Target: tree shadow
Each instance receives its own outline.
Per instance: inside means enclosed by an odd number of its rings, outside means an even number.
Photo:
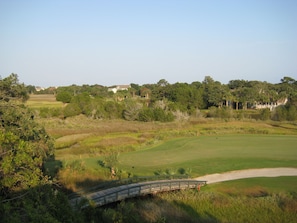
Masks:
[[[50,157],[44,162],[43,167],[43,172],[47,175],[52,178],[52,179],[56,177],[59,171],[63,166],[62,167],[62,163],[60,160],[56,160],[55,157],[56,156],[51,156],[53,157]]]
[[[189,205],[186,204],[181,201],[173,201],[174,205],[175,205],[183,210],[189,214],[193,220],[192,222],[199,223],[197,222],[210,223],[216,223],[220,222],[216,217],[211,214],[207,212],[206,212],[202,215]]]

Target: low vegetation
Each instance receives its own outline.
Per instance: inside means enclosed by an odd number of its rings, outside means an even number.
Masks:
[[[96,220],[102,222],[141,222],[145,223],[150,222],[170,222],[174,223],[185,222],[236,222],[241,223],[252,222],[284,222],[294,222],[297,216],[296,209],[297,202],[296,197],[296,189],[297,177],[280,177],[278,178],[260,178],[246,179],[205,186],[199,191],[195,190],[191,190],[161,193],[156,195],[143,197],[127,200],[111,206],[99,209],[95,209],[91,207],[87,210],[89,220]]]

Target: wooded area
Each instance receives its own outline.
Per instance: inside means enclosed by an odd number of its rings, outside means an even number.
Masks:
[[[159,121],[164,122],[189,118],[191,116],[196,117],[202,115],[200,111],[208,109],[205,115],[209,117],[232,118],[238,118],[232,112],[232,110],[262,109],[261,115],[255,119],[270,119],[280,121],[286,120],[291,121],[297,119],[297,113],[296,109],[297,103],[297,81],[290,77],[285,77],[280,80],[280,83],[274,84],[258,81],[236,80],[230,80],[228,84],[222,84],[218,81],[213,80],[210,76],[206,76],[202,82],[197,81],[190,84],[186,83],[179,83],[169,84],[166,80],[162,79],[155,84],[145,84],[141,86],[137,84],[130,84],[129,90],[119,90],[114,93],[111,88],[98,85],[85,85],[81,86],[73,85],[64,87],[50,88],[37,92],[33,86],[27,86],[27,89],[36,94],[42,94],[46,93],[55,94],[57,100],[63,102],[66,106],[61,110],[56,109],[40,111],[41,115],[45,117],[57,116],[66,118],[80,114],[84,114],[88,117],[96,119],[112,119],[117,118],[134,121]]]

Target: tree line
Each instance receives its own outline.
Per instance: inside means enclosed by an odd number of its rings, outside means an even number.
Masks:
[[[109,91],[109,88],[101,85],[84,85],[80,86],[74,85],[62,87],[46,89],[37,93],[51,93],[56,95],[56,99],[62,102],[66,105],[63,111],[55,109],[49,110],[45,108],[41,113],[42,116],[62,116],[65,118],[81,114],[97,119],[109,119],[122,118],[127,120],[140,121],[160,121],[165,122],[200,115],[202,110],[208,109],[210,111],[205,114],[212,117],[233,117],[232,110],[244,110],[260,108],[266,108],[261,117],[269,118],[280,121],[287,120],[296,120],[297,94],[297,81],[290,77],[285,77],[280,80],[280,83],[274,84],[260,81],[232,80],[227,84],[223,84],[207,75],[202,82],[195,81],[190,84],[186,83],[178,83],[170,84],[163,78],[155,84],[148,84],[140,85],[131,83],[129,89],[115,92]]]

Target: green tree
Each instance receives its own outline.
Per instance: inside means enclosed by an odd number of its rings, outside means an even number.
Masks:
[[[140,121],[147,122],[154,121],[155,117],[154,116],[154,112],[152,108],[144,107],[146,108],[144,108],[139,112],[138,116],[138,120]]]
[[[289,102],[294,101],[296,101],[297,97],[297,81],[290,77],[283,77],[285,78],[281,79],[281,83],[278,85],[279,93],[279,94],[287,98]]]
[[[43,165],[46,160],[53,157],[54,153],[54,146],[53,139],[46,133],[45,129],[34,120],[34,114],[19,101],[24,99],[24,94],[18,94],[19,89],[22,89],[23,85],[19,86],[17,80],[10,82],[10,86],[6,82],[4,85],[1,79],[1,86],[5,85],[5,88],[1,88],[1,95],[8,96],[0,98],[0,208],[1,222],[5,223],[24,222],[82,222],[81,218],[73,212],[66,196],[55,189],[45,174]]]
[[[270,119],[271,113],[269,109],[267,107],[266,109],[262,109],[260,113],[260,119],[263,120],[269,120]]]
[[[60,91],[62,92],[57,93],[56,98],[57,101],[60,101],[64,103],[70,103],[70,102],[72,98],[72,96],[69,92],[65,91]]]
[[[231,95],[229,90],[227,86],[223,85],[219,82],[218,81],[214,81],[210,76],[206,76],[203,82],[204,90],[204,94],[203,96],[205,101],[208,106],[209,107],[213,106],[222,107],[224,103],[225,102],[229,99]]]
[[[133,121],[138,120],[140,110],[142,109],[143,105],[133,100],[126,100],[125,103],[125,107],[123,113],[123,115],[126,120]]]
[[[289,121],[293,121],[297,120],[297,110],[296,106],[295,106],[291,104],[287,106],[286,105],[287,111],[287,120]]]
[[[0,179],[1,191],[7,193],[22,189],[26,189],[40,184],[46,180],[42,172],[43,163],[48,157],[53,155],[54,150],[53,141],[46,132],[44,128],[35,122],[33,113],[17,101],[24,100],[24,94],[18,90],[23,89],[23,85],[17,87],[18,81],[16,76],[12,76],[6,80],[6,81],[12,77],[13,81],[9,81],[4,84],[1,80],[1,85],[6,87],[2,89],[2,95],[9,95],[9,101],[5,100],[5,97],[0,100]]]
[[[104,103],[104,107],[106,118],[111,119],[122,118],[123,114],[123,110],[124,110],[121,105],[121,104],[118,103],[113,101],[106,101],[108,102]]]
[[[81,109],[78,104],[74,103],[69,103],[64,109],[63,113],[65,118],[70,117],[71,117],[81,114],[82,110],[81,112]]]
[[[90,107],[88,106],[91,102],[91,98],[89,94],[86,92],[79,94],[73,97],[70,103],[72,104],[76,104],[80,109],[83,115],[84,114],[88,113],[91,112],[86,109]]]
[[[29,97],[27,90],[24,84],[19,83],[18,76],[17,74],[12,73],[11,75],[7,77],[2,79],[0,77],[0,100],[3,100],[8,101],[12,99],[22,100],[23,102],[27,100]]]
[[[1,123],[0,132],[0,179],[2,190],[13,190],[22,189],[38,185],[44,178],[41,169],[44,161],[49,157],[53,155],[53,141],[46,132],[44,128],[34,121],[34,115],[25,107],[7,102],[0,104],[0,119]]]

